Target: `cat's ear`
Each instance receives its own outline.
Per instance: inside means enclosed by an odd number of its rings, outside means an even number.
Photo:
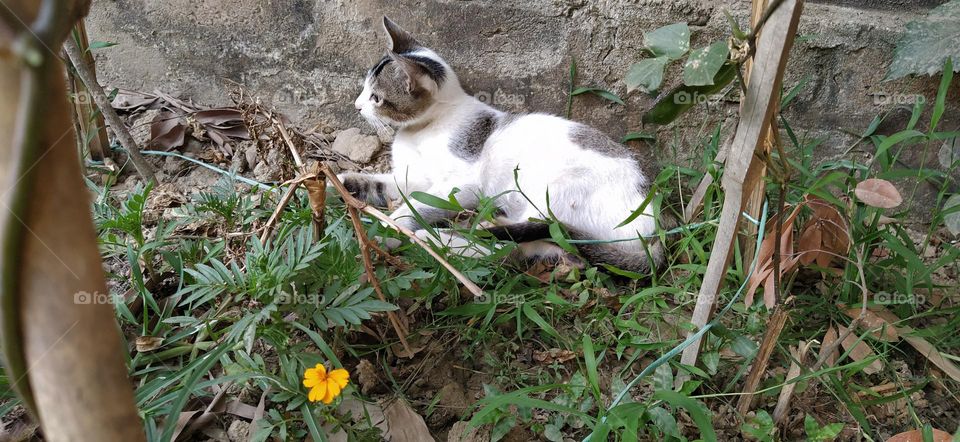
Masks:
[[[400,54],[412,51],[421,46],[414,37],[387,17],[383,16],[383,25],[387,35],[388,50],[392,52]]]
[[[405,74],[406,80],[407,92],[411,92],[422,88],[429,89],[432,87],[431,82],[422,81],[420,80],[428,78],[428,73],[425,67],[418,63],[404,56],[393,51],[389,51],[388,55],[401,71]]]

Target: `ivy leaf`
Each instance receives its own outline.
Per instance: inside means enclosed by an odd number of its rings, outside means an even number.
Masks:
[[[625,105],[624,101],[619,97],[613,93],[603,89],[595,87],[581,87],[570,93],[574,96],[589,93],[590,93],[598,96],[621,105]]]
[[[633,64],[630,68],[626,77],[626,81],[628,92],[632,91],[639,88],[646,92],[656,91],[661,86],[666,65],[669,60],[668,57],[662,56],[654,58],[645,59]]]
[[[677,23],[665,26],[644,34],[644,42],[646,47],[657,57],[665,56],[671,60],[676,60],[682,57],[690,48],[689,42],[690,32],[686,23]]]
[[[886,77],[887,81],[911,74],[924,75],[932,75],[940,71],[946,59],[960,60],[960,47],[957,43],[960,39],[960,0],[952,0],[934,9],[924,18],[908,23],[903,35],[897,43],[892,63]],[[960,63],[955,63],[954,72],[960,70]]]
[[[691,52],[684,65],[684,72],[683,74],[684,84],[691,86],[714,85],[714,78],[728,58],[729,48],[725,41],[718,41],[708,46],[697,49]]]
[[[724,64],[714,78],[712,85],[696,86],[682,85],[659,97],[653,108],[643,115],[642,122],[646,124],[650,123],[663,125],[668,124],[703,100],[702,98],[719,92],[735,79],[737,68],[732,64]]]

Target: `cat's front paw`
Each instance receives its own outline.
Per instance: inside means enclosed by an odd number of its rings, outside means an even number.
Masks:
[[[366,175],[354,173],[338,174],[338,178],[343,184],[345,189],[354,197],[360,200],[376,206],[387,207],[387,200],[384,191],[384,187],[383,183]]]

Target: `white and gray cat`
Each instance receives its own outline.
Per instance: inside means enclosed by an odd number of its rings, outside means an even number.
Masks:
[[[384,174],[347,173],[340,176],[347,189],[356,196],[381,207],[415,190],[443,197],[459,187],[458,200],[467,209],[477,204],[480,196],[496,196],[501,216],[489,231],[499,239],[516,241],[525,255],[535,257],[561,256],[562,248],[544,240],[550,237],[548,225],[530,219],[542,219],[550,211],[574,239],[623,240],[606,243],[577,244],[578,252],[593,264],[606,263],[629,271],[646,272],[664,262],[664,250],[657,238],[650,238],[656,228],[652,206],[627,225],[616,227],[643,203],[651,187],[650,162],[591,127],[551,115],[537,113],[520,115],[502,112],[464,92],[453,69],[435,52],[425,47],[385,16],[383,20],[388,42],[386,55],[367,73],[363,90],[354,104],[362,116],[379,130],[388,125],[398,129],[392,147],[392,172]],[[457,214],[410,200],[414,208],[431,226],[452,218]],[[414,231],[422,229],[406,204],[392,213],[391,218]]]

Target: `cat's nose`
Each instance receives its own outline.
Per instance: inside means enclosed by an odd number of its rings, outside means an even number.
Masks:
[[[354,104],[356,109],[359,111],[363,110],[362,109],[362,104],[359,99],[357,100],[356,100]]]

